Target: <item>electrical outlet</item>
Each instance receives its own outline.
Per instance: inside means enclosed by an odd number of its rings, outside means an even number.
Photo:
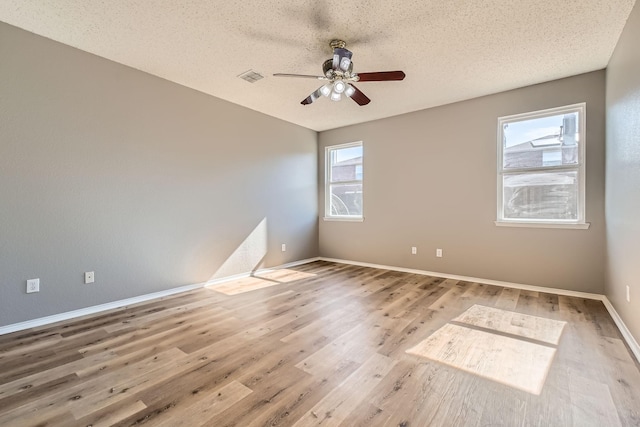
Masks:
[[[32,293],[39,292],[39,278],[35,278],[37,279],[31,279],[27,280],[26,293]]]
[[[286,244],[283,243],[281,246],[281,248],[282,252],[286,252]]]
[[[411,253],[414,255],[418,254],[417,253],[417,247],[412,247],[411,249]]]
[[[626,298],[627,302],[630,302],[630,288],[627,284],[626,289]]]
[[[95,274],[92,270],[92,272],[85,272],[85,284],[95,283]]]
[[[443,257],[443,253],[442,249],[438,249],[440,248],[436,249],[436,257]]]

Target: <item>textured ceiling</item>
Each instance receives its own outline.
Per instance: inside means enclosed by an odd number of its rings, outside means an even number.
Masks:
[[[604,68],[607,64],[635,0],[491,0],[306,1],[256,0],[242,2],[207,0],[1,0],[0,20],[35,33],[281,119],[319,131],[400,114]],[[373,102],[362,108],[348,98],[336,103],[323,97],[308,107],[299,103],[321,84],[316,80],[272,77],[273,73],[321,74],[321,63],[332,55],[328,42],[334,38],[344,39],[352,52],[355,72],[402,70],[408,75],[403,82],[363,82],[357,85]],[[250,68],[266,77],[255,83],[249,83],[236,77]]]

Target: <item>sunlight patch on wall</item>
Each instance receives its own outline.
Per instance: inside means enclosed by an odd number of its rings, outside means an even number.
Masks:
[[[267,218],[263,218],[262,220],[220,267],[209,280],[218,278],[227,277],[256,270],[263,264],[263,260],[267,253],[268,249],[267,226]]]

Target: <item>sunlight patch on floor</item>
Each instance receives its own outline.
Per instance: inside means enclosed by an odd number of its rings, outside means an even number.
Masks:
[[[289,283],[299,280],[305,279],[316,276],[316,274],[302,272],[289,269],[277,269],[263,272],[244,278],[234,280],[210,286],[208,288],[227,295],[235,295],[282,284]]]
[[[456,324],[448,323],[411,349],[407,353],[439,362],[476,375],[537,395],[541,392],[556,351],[556,345],[566,323],[483,306],[475,305],[453,320]]]
[[[549,319],[541,317],[528,315],[480,305],[474,305],[459,316],[452,321],[454,321],[510,334],[543,342],[550,344],[557,345],[566,322]]]

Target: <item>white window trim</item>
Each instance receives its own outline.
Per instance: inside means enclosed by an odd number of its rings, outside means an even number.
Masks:
[[[533,221],[522,222],[514,220],[509,221],[496,221],[494,222],[496,226],[505,227],[537,228],[559,229],[587,229],[590,227],[590,223],[574,223],[576,222],[569,223],[547,222],[531,222]]]
[[[585,222],[586,196],[586,175],[585,170],[586,156],[586,102],[576,104],[500,117],[498,118],[497,139],[497,215],[496,226],[517,227],[545,228],[588,229],[590,224]],[[579,123],[579,130],[580,140],[578,146],[578,167],[565,166],[513,169],[509,169],[508,173],[543,171],[550,170],[560,171],[565,170],[578,170],[578,216],[577,220],[508,219],[503,217],[503,176],[504,172],[503,143],[503,132],[505,124],[521,121],[525,119],[534,119],[572,112],[577,112],[580,118]]]
[[[362,222],[364,221],[364,217],[354,216],[330,216],[328,217],[326,216],[322,219],[325,221],[330,221],[351,222]]]
[[[363,215],[354,215],[344,216],[330,215],[331,208],[330,205],[330,163],[331,165],[330,154],[331,150],[348,148],[360,146],[363,152],[363,167],[364,165],[364,145],[362,141],[352,142],[343,144],[333,145],[325,147],[325,182],[324,180],[325,193],[324,197],[325,201],[324,221],[364,222],[364,197],[362,201],[363,207]],[[345,184],[354,183],[361,184],[363,196],[364,196],[364,178],[361,180],[348,181],[340,182]]]

